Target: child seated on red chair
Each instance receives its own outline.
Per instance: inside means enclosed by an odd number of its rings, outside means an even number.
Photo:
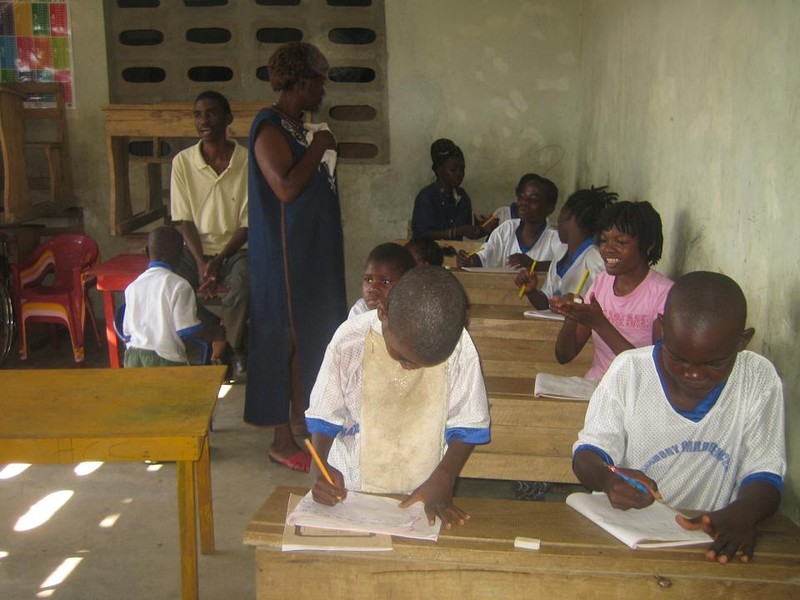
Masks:
[[[186,280],[173,272],[180,259],[183,247],[183,238],[175,228],[165,226],[154,230],[148,236],[149,268],[125,289],[126,308],[123,323],[123,332],[127,346],[124,357],[124,367],[180,366],[189,364],[183,339],[191,335],[214,341],[224,340],[224,330],[220,325],[205,327],[198,318],[195,292]]]

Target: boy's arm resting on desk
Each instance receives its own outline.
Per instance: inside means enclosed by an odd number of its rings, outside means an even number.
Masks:
[[[462,525],[470,519],[470,515],[453,504],[453,490],[456,480],[473,449],[473,444],[453,440],[448,444],[448,448],[444,456],[429,478],[405,499],[400,505],[403,509],[421,500],[424,504],[426,513],[430,524],[434,523],[437,515],[448,530],[454,524]]]
[[[710,535],[715,540],[705,554],[708,559],[726,563],[733,559],[736,554],[740,552],[740,562],[747,562],[752,560],[757,538],[756,526],[758,522],[776,512],[781,501],[781,491],[772,483],[758,478],[742,484],[737,499],[726,507],[719,510],[703,514],[691,519],[678,515],[675,520],[685,529],[701,529]]]

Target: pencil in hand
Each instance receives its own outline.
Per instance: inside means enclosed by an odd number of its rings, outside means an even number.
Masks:
[[[326,467],[317,452],[310,439],[306,438],[304,441],[313,459],[323,476],[330,485],[335,487],[335,484]],[[341,501],[342,497],[337,495],[337,500]]]
[[[660,493],[656,490],[651,489],[633,478],[625,474],[620,470],[612,465],[606,464],[608,469],[617,476],[621,478],[634,487],[645,494],[650,495],[656,500],[663,503],[663,498]]]
[[[527,284],[523,283],[520,287],[518,295],[518,299],[522,299],[525,294],[526,290]],[[536,260],[533,260],[530,267],[529,271],[529,275],[532,275],[535,269],[537,262]]]
[[[575,296],[580,296],[582,290],[585,284],[588,279],[590,272],[588,268],[584,272],[582,278],[581,278],[575,291]]]

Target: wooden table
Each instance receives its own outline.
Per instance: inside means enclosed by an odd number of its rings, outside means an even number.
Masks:
[[[113,327],[115,311],[114,300],[114,292],[121,292],[146,269],[149,260],[146,254],[122,254],[102,263],[91,270],[89,274],[97,278],[96,287],[103,292],[103,300],[107,341],[109,356],[109,361],[111,368],[119,368],[121,365],[118,339]]]
[[[550,598],[559,599],[681,598],[770,599],[800,598],[800,529],[785,517],[775,516],[763,522],[754,561],[750,564],[720,564],[707,561],[699,547],[656,550],[632,550],[562,503],[457,498],[457,504],[472,513],[472,521],[450,531],[443,530],[437,543],[395,539],[393,552],[336,553],[332,552],[280,552],[288,493],[306,493],[302,490],[278,488],[254,517],[244,533],[244,543],[256,546],[257,599],[278,598],[346,597],[350,600],[382,598],[433,598],[437,600]],[[512,545],[516,535],[541,539],[540,551],[515,549]]]
[[[200,545],[204,555],[214,552],[214,534],[211,490],[208,427],[225,369],[224,365],[203,367],[172,367],[148,369],[146,378],[141,369],[0,370],[0,463],[76,463],[84,461],[176,461],[182,587],[184,600],[198,599],[197,550],[197,529],[199,512]]]

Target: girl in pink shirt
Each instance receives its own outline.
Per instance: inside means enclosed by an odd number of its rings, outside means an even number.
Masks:
[[[598,246],[607,272],[597,274],[586,295],[587,301],[572,294],[551,301],[552,310],[567,317],[556,341],[556,359],[562,364],[569,362],[579,354],[591,335],[594,346],[593,364],[585,377],[595,380],[601,379],[616,355],[626,350],[649,345],[661,338],[661,327],[657,316],[662,313],[667,293],[674,282],[650,268],[661,258],[663,239],[660,216],[649,202],[626,202],[617,203],[605,209],[599,219]]]

